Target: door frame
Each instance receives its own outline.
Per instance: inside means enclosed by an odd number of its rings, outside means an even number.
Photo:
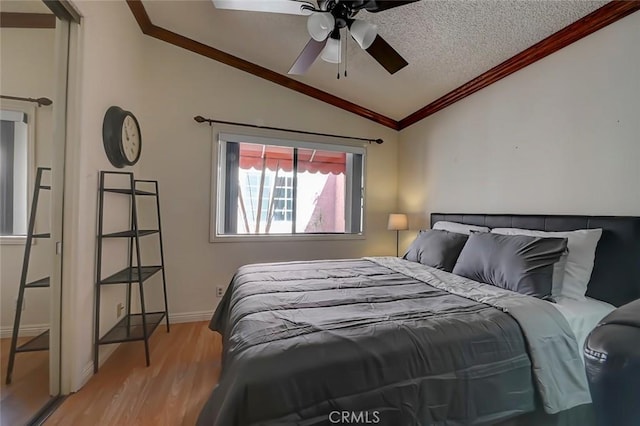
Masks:
[[[70,252],[67,243],[73,240],[69,237],[69,216],[67,211],[70,183],[74,177],[69,174],[74,169],[70,152],[73,152],[78,144],[73,131],[75,123],[74,107],[77,103],[76,77],[78,73],[77,67],[78,45],[77,38],[81,17],[75,8],[67,0],[42,0],[56,17],[55,44],[54,95],[57,102],[53,112],[53,135],[51,164],[52,168],[51,238],[54,243],[55,259],[53,272],[50,285],[51,297],[50,356],[50,394],[59,397],[70,392],[69,386],[71,371],[66,361],[69,357],[72,328],[69,327],[69,294],[72,287],[68,273],[73,264],[70,257],[63,254]],[[41,413],[40,419],[45,419],[59,404],[52,403],[50,409]]]

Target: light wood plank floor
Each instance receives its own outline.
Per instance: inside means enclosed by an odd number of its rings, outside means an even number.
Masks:
[[[171,325],[171,332],[167,334],[164,324],[160,325],[150,340],[151,352],[151,366],[147,368],[145,364],[143,342],[123,343],[80,391],[68,397],[46,422],[46,426],[59,425],[69,426],[120,425],[132,426],[137,425],[194,425],[201,409],[217,381],[220,373],[221,336],[208,329],[206,322]]]
[[[49,351],[44,351],[17,353],[15,361],[11,386],[5,384],[11,339],[0,339],[0,366],[1,370],[0,407],[0,425],[23,425],[46,404],[50,398],[49,393]],[[23,337],[18,339],[18,346],[33,338],[32,337]]]

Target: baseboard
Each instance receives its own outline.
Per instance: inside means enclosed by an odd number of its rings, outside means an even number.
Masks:
[[[170,313],[170,323],[182,323],[204,321],[210,320],[214,311],[210,310],[211,311],[200,311],[177,313]],[[32,325],[24,325],[20,327],[19,336],[21,337],[36,336],[49,329],[49,324],[34,324]],[[0,327],[0,338],[12,338],[13,329],[12,326],[6,326],[4,327]]]
[[[99,367],[101,367],[115,351],[120,345],[119,343],[115,344],[112,344],[101,346],[101,349],[99,359]],[[93,372],[94,366],[92,360],[85,365],[83,369],[80,380],[80,384],[77,388],[79,389],[85,385],[91,378],[94,374]]]
[[[44,332],[49,329],[49,324],[34,324],[32,325],[22,325],[19,330],[19,337],[36,336]],[[0,327],[0,338],[11,338],[13,331],[13,326]]]
[[[209,321],[213,314],[213,310],[209,311],[200,311],[177,313],[170,313],[169,317],[170,319],[170,323],[182,323],[204,321]]]

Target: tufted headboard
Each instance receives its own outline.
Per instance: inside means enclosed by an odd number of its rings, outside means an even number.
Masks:
[[[491,228],[508,227],[548,231],[568,231],[582,229],[603,228],[603,233],[597,247],[594,267],[588,287],[587,296],[619,306],[640,298],[640,217],[622,216],[586,216],[564,215],[519,215],[497,214],[465,214],[431,213],[431,226],[438,221],[448,221],[466,224],[484,226]]]

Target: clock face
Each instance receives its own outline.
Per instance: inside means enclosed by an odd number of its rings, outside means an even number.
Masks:
[[[142,146],[140,127],[136,118],[132,113],[116,106],[112,106],[106,112],[103,121],[103,143],[106,155],[113,166],[120,168],[127,166],[133,166],[140,158]]]
[[[122,133],[121,137],[122,143],[122,149],[125,156],[129,163],[133,163],[138,159],[141,147],[139,130],[137,124],[131,115],[127,115],[124,120],[122,126]]]

